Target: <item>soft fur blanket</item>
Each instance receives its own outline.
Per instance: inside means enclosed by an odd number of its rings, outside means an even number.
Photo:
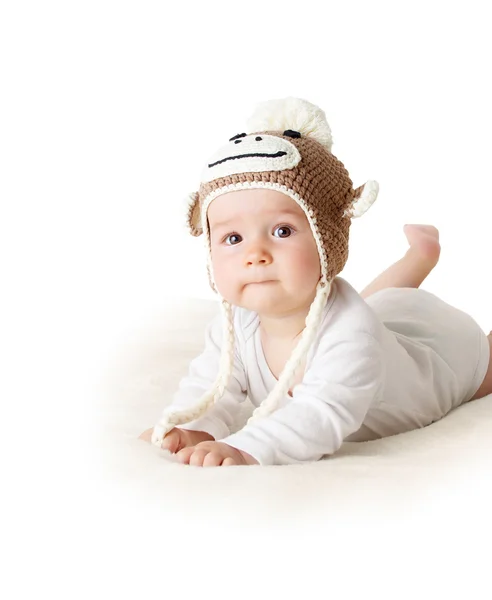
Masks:
[[[104,378],[104,428],[102,440],[106,478],[128,485],[127,489],[158,509],[174,522],[196,523],[213,520],[226,528],[235,523],[247,529],[254,526],[317,523],[329,528],[332,542],[336,530],[345,538],[347,525],[358,528],[370,523],[376,532],[397,522],[400,533],[404,524],[413,532],[436,531],[439,523],[456,534],[489,535],[492,510],[492,396],[468,403],[426,428],[371,442],[345,443],[336,454],[318,462],[301,465],[262,467],[199,468],[177,463],[172,455],[137,439],[140,433],[154,424],[185,373],[189,363],[204,347],[204,326],[219,310],[217,302],[184,298],[170,301],[160,314],[132,334],[112,357]],[[252,406],[245,406],[243,417],[247,418]],[[467,553],[463,547],[458,554]]]

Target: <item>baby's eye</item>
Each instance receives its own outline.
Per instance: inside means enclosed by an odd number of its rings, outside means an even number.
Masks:
[[[285,226],[279,226],[274,229],[274,232],[278,231],[279,233],[278,237],[282,239],[289,238],[293,231],[294,231],[292,227],[283,225]],[[227,245],[236,245],[242,241],[242,238],[240,234],[233,232],[224,238],[223,242]]]
[[[224,242],[228,245],[236,245],[240,242],[232,242],[229,244],[227,242],[227,240],[237,238],[241,238],[241,236],[239,234],[235,233],[230,233],[224,240]]]
[[[291,235],[292,229],[291,227],[287,226],[279,226],[273,231],[285,232],[286,234],[287,235],[283,235],[281,232],[278,237],[283,238],[289,237]]]

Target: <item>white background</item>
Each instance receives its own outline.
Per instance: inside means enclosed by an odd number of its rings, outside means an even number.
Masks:
[[[108,516],[109,497],[104,495],[93,469],[91,381],[109,353],[172,294],[213,298],[206,277],[202,240],[188,237],[183,228],[183,199],[198,188],[203,161],[234,134],[245,131],[246,121],[259,101],[288,96],[302,97],[323,108],[333,131],[334,154],[345,164],[356,187],[373,178],[381,185],[377,202],[351,229],[350,259],[342,275],[359,290],[406,251],[403,223],[432,223],[441,230],[442,260],[423,287],[474,316],[484,329],[492,328],[490,258],[492,93],[490,83],[491,36],[486,2],[265,2],[124,2],[24,2],[20,0],[0,4],[0,237],[2,280],[2,427],[6,476],[11,475],[4,514],[12,529],[8,544],[13,562],[8,572],[37,588],[68,585],[83,597],[79,570],[84,564],[85,548],[98,549],[109,573],[119,565],[132,564],[135,575],[106,580],[98,589],[132,597],[168,589],[171,573],[159,580],[157,554],[150,554],[150,526],[130,517],[123,499]],[[201,550],[194,549],[173,566],[184,573],[204,565]],[[181,543],[178,537],[152,541],[165,552]],[[229,557],[220,556],[214,566],[224,574]],[[118,509],[125,523],[126,543],[122,544]],[[57,564],[63,569],[64,577],[49,572]],[[146,554],[124,554],[139,547]]]

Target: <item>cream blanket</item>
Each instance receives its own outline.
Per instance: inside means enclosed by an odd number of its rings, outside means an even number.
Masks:
[[[425,532],[436,532],[439,524],[453,535],[477,535],[489,547],[492,517],[492,395],[462,406],[431,426],[377,441],[344,444],[335,455],[319,462],[291,466],[204,468],[181,465],[168,453],[137,439],[140,433],[154,424],[185,373],[189,363],[203,348],[205,324],[220,310],[216,302],[196,299],[171,300],[168,306],[145,326],[128,337],[123,347],[112,357],[105,376],[104,428],[102,442],[106,478],[122,483],[143,501],[143,506],[153,506],[174,523],[215,523],[227,528],[238,525],[245,531],[256,526],[279,526],[279,530],[295,523],[328,529],[331,542],[350,539],[354,532],[368,525],[380,535],[395,523],[401,535],[404,527],[425,537]],[[460,548],[458,562],[463,564],[467,549]],[[245,406],[243,418],[247,418],[252,406]],[[482,557],[490,553],[490,546]]]

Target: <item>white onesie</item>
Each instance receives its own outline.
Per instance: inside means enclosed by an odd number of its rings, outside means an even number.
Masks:
[[[345,279],[335,277],[318,332],[307,356],[303,381],[293,388],[292,397],[287,394],[276,411],[269,416],[255,421],[232,435],[231,431],[240,410],[240,404],[247,396],[256,407],[265,399],[277,381],[268,366],[261,346],[258,314],[240,307],[232,307],[236,335],[233,373],[223,397],[200,418],[179,427],[185,429],[205,431],[215,438],[250,454],[262,465],[285,464],[315,461],[338,450],[344,441],[364,441],[392,435],[428,425],[471,398],[484,379],[489,363],[489,345],[485,333],[469,315],[451,306],[425,290],[412,288],[390,288],[379,291],[364,300]],[[205,392],[210,391],[218,374],[222,339],[222,315],[218,315],[207,325],[204,351],[190,363],[188,374],[181,380],[169,410],[192,406]]]

